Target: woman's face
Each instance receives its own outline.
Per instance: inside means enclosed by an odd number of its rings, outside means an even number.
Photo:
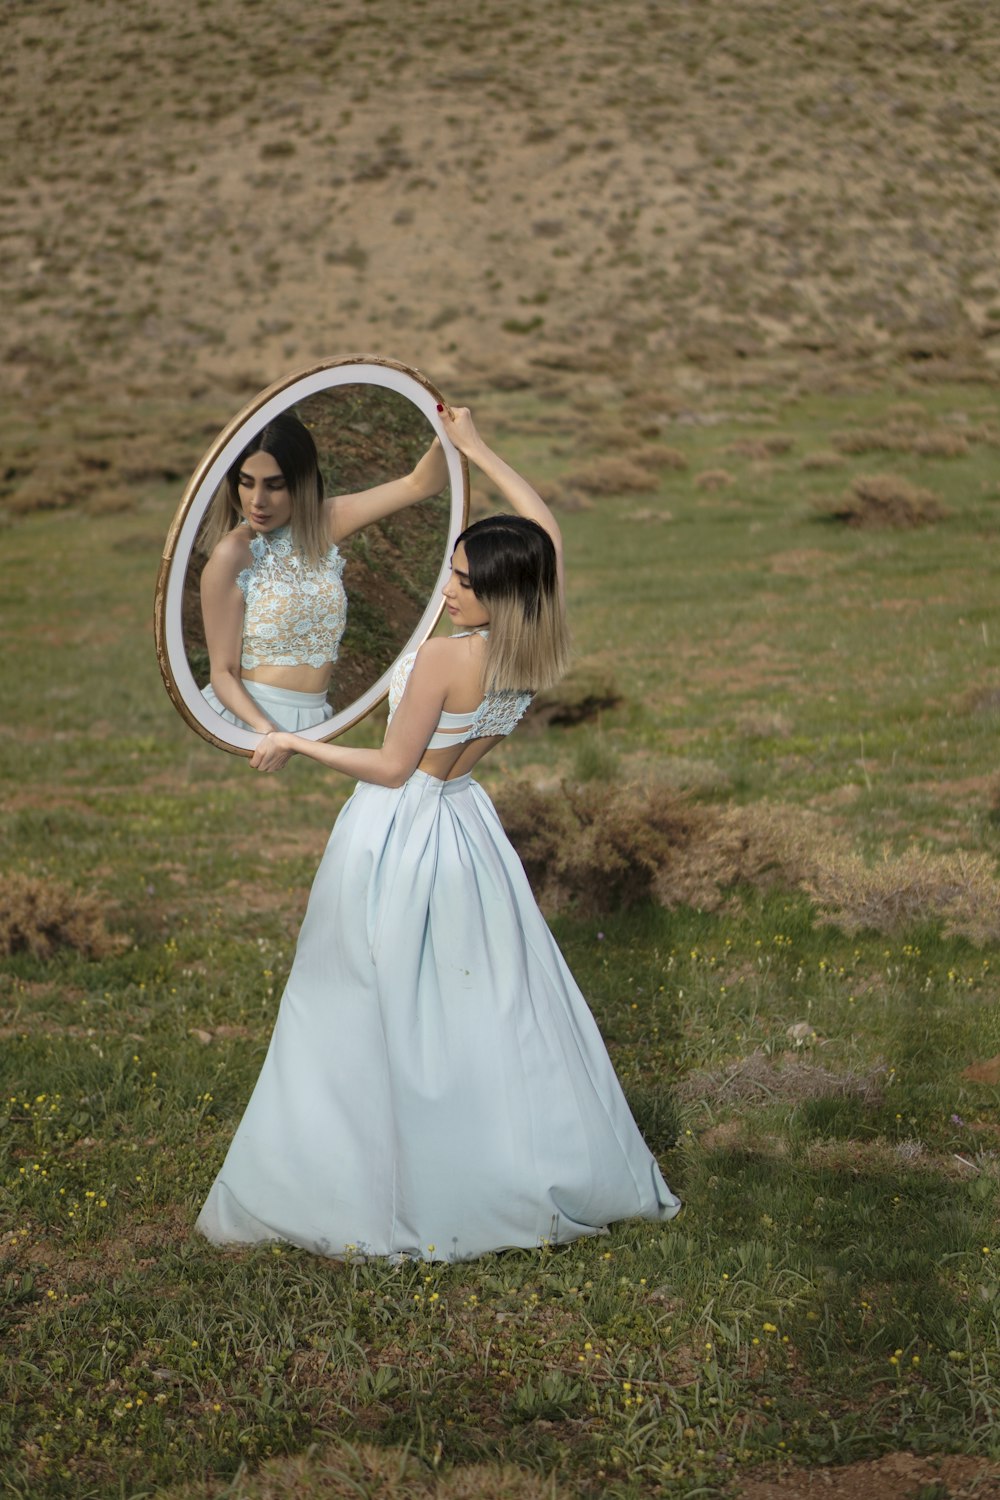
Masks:
[[[292,507],[291,497],[283,474],[275,458],[267,453],[260,451],[247,456],[241,463],[237,481],[239,498],[243,516],[255,532],[267,534],[290,522]]]
[[[451,561],[452,572],[442,591],[445,599],[447,612],[455,625],[463,631],[486,627],[490,616],[473,591],[469,581],[467,557],[464,544],[460,542],[455,548]]]

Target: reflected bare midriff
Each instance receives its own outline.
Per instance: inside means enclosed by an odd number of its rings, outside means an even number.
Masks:
[[[332,673],[332,663],[319,668],[306,665],[288,666],[264,665],[241,671],[241,677],[246,681],[253,681],[288,690],[310,693],[324,693],[328,690]]]

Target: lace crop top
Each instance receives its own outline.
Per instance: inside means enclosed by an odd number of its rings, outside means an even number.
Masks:
[[[513,731],[532,701],[533,693],[510,690],[488,693],[475,709],[460,713],[442,710],[437,727],[426,748],[430,750],[446,748],[478,738],[508,735]],[[393,672],[389,689],[389,721],[397,709],[416,658],[416,651],[402,657]],[[454,638],[472,633],[460,632]]]
[[[322,667],[336,661],[347,618],[347,599],[342,580],[344,560],[333,544],[319,568],[304,561],[293,549],[290,524],[254,537],[250,543],[251,563],[236,578],[245,602],[241,666],[248,670],[262,665]]]

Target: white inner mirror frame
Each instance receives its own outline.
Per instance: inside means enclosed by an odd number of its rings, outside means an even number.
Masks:
[[[467,523],[469,496],[468,466],[446,435],[438,408],[444,399],[422,374],[397,362],[373,355],[358,355],[325,362],[289,376],[264,390],[227,425],[198,465],[186,487],[167,536],[157,582],[154,621],[157,653],[163,681],[176,708],[188,725],[214,745],[231,752],[249,757],[262,736],[253,731],[227,722],[206,702],[191,670],[184,641],[183,606],[186,575],[200,531],[213,498],[228,471],[252,438],[275,416],[311,396],[348,384],[368,384],[395,392],[415,404],[441,442],[447,462],[450,502],[448,533],[434,588],[416,625],[392,663],[357,698],[320,725],[301,731],[304,737],[316,740],[334,739],[367,715],[387,694],[392,673],[401,656],[416,649],[433,630],[443,610],[441,591],[448,575],[455,539]]]

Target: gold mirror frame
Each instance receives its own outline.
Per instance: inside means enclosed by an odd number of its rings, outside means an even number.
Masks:
[[[441,441],[447,461],[450,491],[450,512],[445,545],[434,587],[418,622],[389,666],[361,694],[323,723],[302,733],[315,740],[335,739],[363,718],[387,695],[392,673],[401,656],[416,649],[432,633],[444,608],[441,590],[448,574],[453,543],[467,523],[469,504],[468,463],[446,437],[438,408],[444,398],[421,373],[391,359],[370,355],[356,355],[317,364],[288,376],[261,392],[227,424],[203,457],[186,486],[167,536],[155,586],[154,629],[158,665],[169,697],[185,722],[208,742],[231,753],[249,757],[261,737],[256,732],[228,723],[204,700],[187,656],[183,618],[185,582],[197,539],[213,497],[228,470],[255,434],[279,413],[317,394],[350,384],[367,384],[395,392],[412,402]]]

